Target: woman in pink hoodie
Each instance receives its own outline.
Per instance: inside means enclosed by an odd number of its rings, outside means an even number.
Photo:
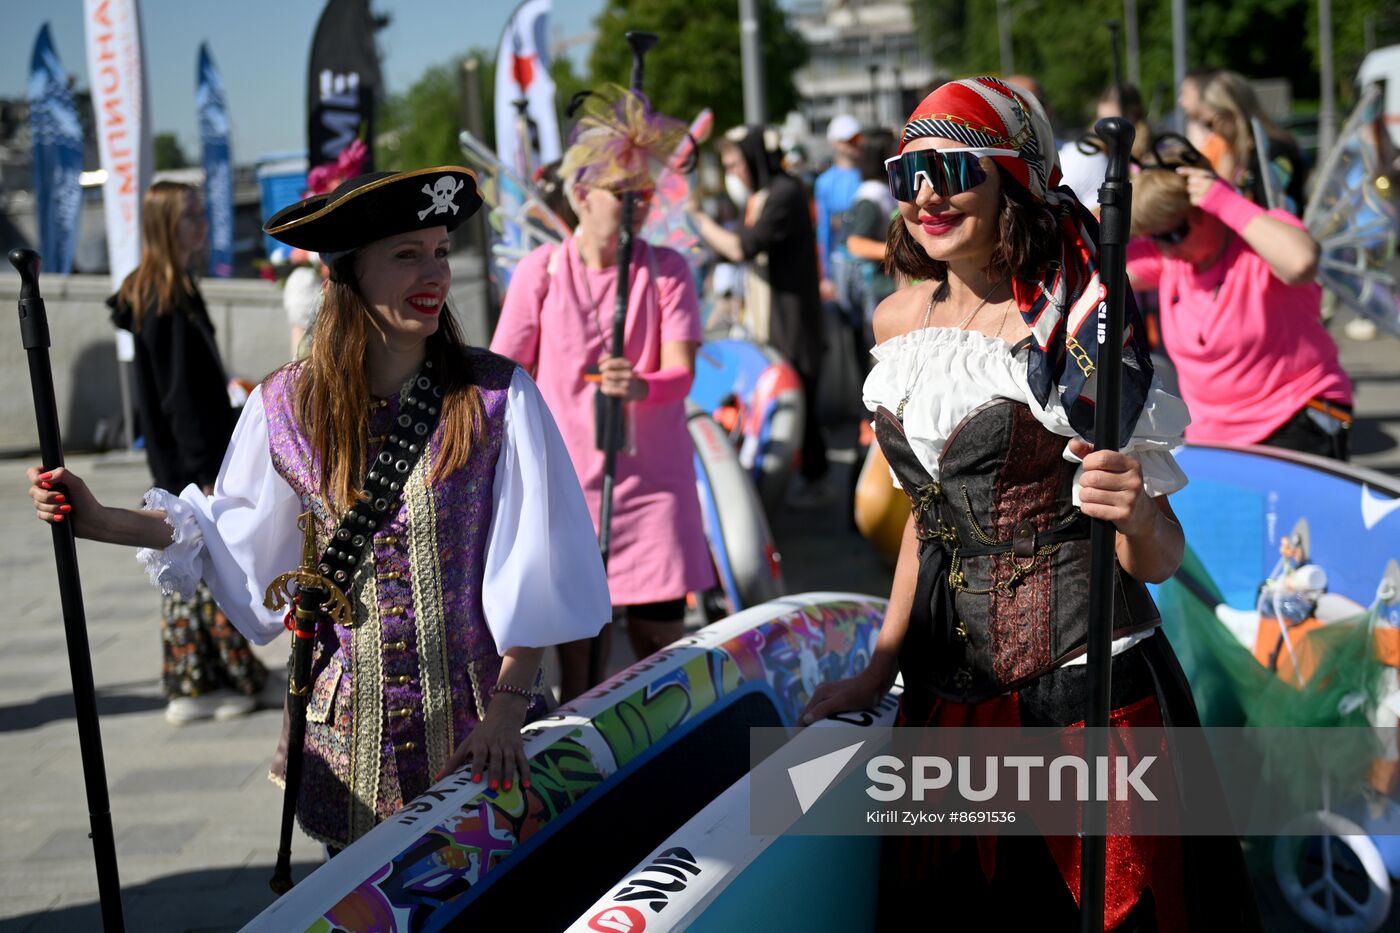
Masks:
[[[1206,169],[1144,170],[1135,183],[1132,242],[1128,252],[1128,274],[1136,290],[1158,289],[1164,345],[1178,372],[1181,395],[1190,410],[1191,422],[1185,433],[1188,442],[1270,445],[1345,460],[1353,400],[1350,380],[1340,364],[1336,347],[1320,320],[1321,289],[1315,280],[1319,248],[1300,222],[1285,211],[1261,209]]]

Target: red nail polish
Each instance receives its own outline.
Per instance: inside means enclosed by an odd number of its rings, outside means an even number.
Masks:
[[[507,791],[511,790],[511,782],[507,780],[504,784],[503,789]]]
[[[482,780],[482,775],[478,774],[473,776],[473,782],[479,784]]]
[[[46,480],[52,477],[52,471],[48,471],[50,472],[40,473],[40,480]]]
[[[38,485],[43,489],[48,490],[52,489],[52,485],[49,483],[41,481]]]
[[[495,779],[492,779],[488,787],[492,790],[497,790],[499,785],[499,781]]]
[[[55,515],[53,520],[56,522],[62,522],[64,519],[64,515],[60,514]]]
[[[65,513],[71,512],[73,506],[69,505],[61,505],[60,508],[60,512]]]
[[[62,494],[57,494],[55,497],[55,502],[60,503],[60,504],[65,502],[65,496]]]
[[[527,789],[531,787],[531,783],[529,779],[523,779],[522,782],[522,786]]]

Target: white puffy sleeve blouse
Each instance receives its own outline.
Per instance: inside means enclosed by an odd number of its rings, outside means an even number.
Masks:
[[[517,368],[508,391],[503,443],[495,466],[492,517],[487,540],[482,601],[487,625],[501,654],[514,647],[541,647],[593,636],[610,617],[610,597],[593,524],[562,438],[535,384],[523,370]],[[302,535],[296,521],[306,507],[271,462],[266,416],[259,387],[249,397],[228,448],[211,497],[192,484],[177,496],[157,488],[147,492],[146,507],[166,511],[173,542],[162,550],[142,549],[136,554],[156,586],[190,599],[201,578],[230,620],[251,642],[267,643],[283,631],[282,613],[263,608],[263,592],[275,577],[300,565]]]
[[[1056,435],[1076,437],[1055,388],[1045,407],[1041,408],[1027,382],[1027,346],[1014,348],[1003,340],[972,331],[943,327],[927,327],[896,336],[872,349],[876,361],[864,384],[863,401],[871,412],[881,405],[893,413],[907,397],[902,418],[913,451],[933,479],[939,476],[938,459],[951,432],[974,408],[994,398],[1006,398],[1026,403],[1039,422]],[[1120,449],[1140,462],[1146,491],[1151,496],[1166,495],[1185,487],[1188,479],[1177,463],[1173,451],[1182,445],[1190,417],[1184,402],[1163,390],[1154,374],[1152,387],[1131,437]],[[1075,474],[1074,503],[1079,504],[1079,472]],[[1065,460],[1076,463],[1080,460],[1066,449]]]

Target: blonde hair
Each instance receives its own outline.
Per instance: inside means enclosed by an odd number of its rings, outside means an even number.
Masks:
[[[1185,178],[1171,170],[1149,169],[1140,173],[1134,182],[1131,217],[1131,236],[1140,236],[1171,229],[1177,226],[1187,217],[1191,206]]]
[[[164,316],[183,298],[194,293],[196,289],[194,277],[179,258],[178,225],[189,198],[198,196],[198,189],[186,184],[162,180],[152,185],[143,196],[141,224],[142,240],[140,261],[136,269],[125,278],[118,291],[119,300],[131,307],[133,318],[133,331],[140,332],[145,314],[153,307],[157,316]]]
[[[1236,72],[1223,70],[1214,73],[1201,89],[1201,102],[1210,115],[1210,128],[1225,140],[1241,166],[1247,166],[1256,148],[1251,120],[1257,119],[1269,139],[1285,140],[1289,137],[1262,108],[1252,87],[1245,77]],[[1232,118],[1230,132],[1226,133],[1216,127],[1214,117],[1223,114]]]

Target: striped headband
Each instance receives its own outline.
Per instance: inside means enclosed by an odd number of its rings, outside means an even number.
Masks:
[[[936,89],[919,104],[905,125],[901,140],[901,150],[912,140],[922,137],[940,137],[954,140],[970,147],[1015,149],[1020,157],[996,156],[990,157],[1038,200],[1045,200],[1048,190],[1059,182],[1057,154],[1050,124],[1038,102],[1028,93],[995,77],[979,77],[949,82]]]

